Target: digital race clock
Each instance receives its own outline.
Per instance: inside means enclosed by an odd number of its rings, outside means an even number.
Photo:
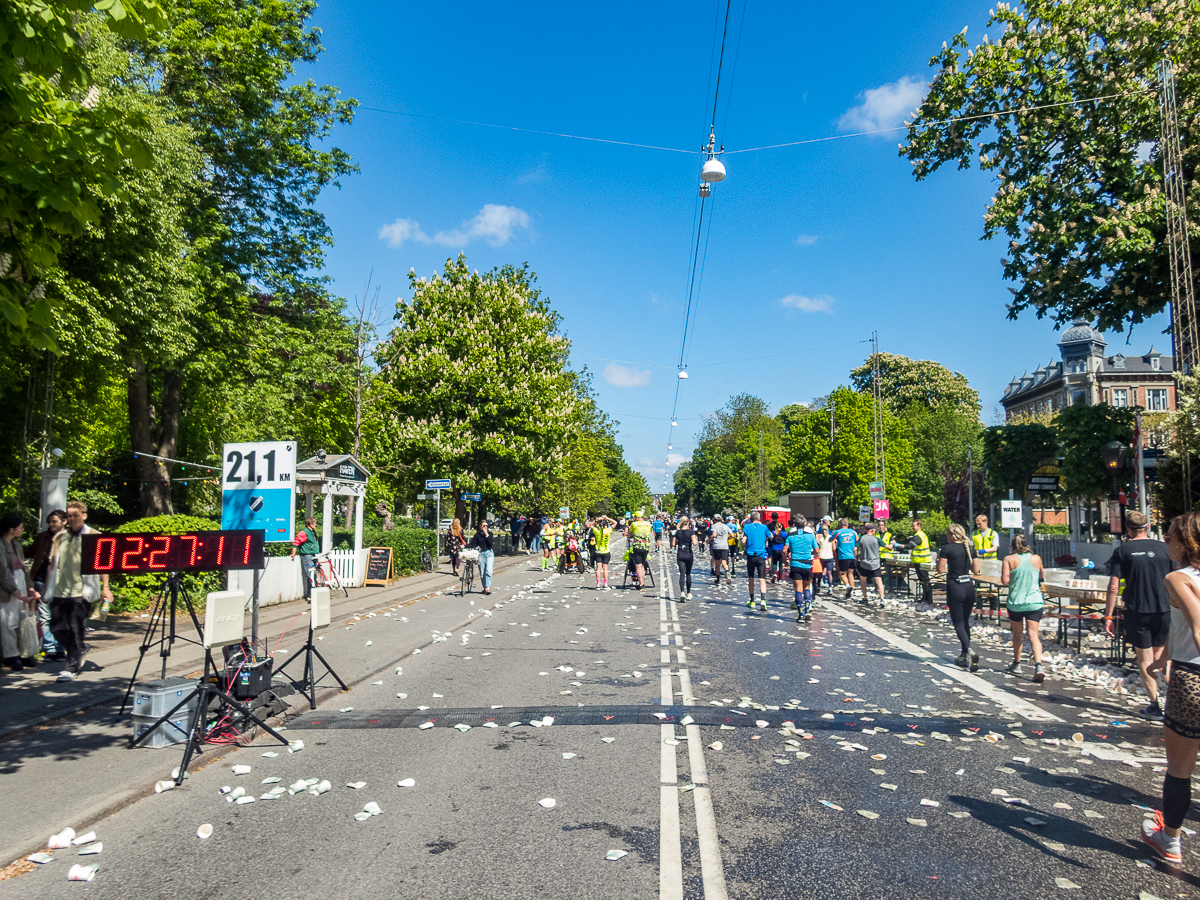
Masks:
[[[177,534],[141,533],[113,534],[83,534],[82,539],[82,574],[134,574],[181,571],[192,572],[264,568],[264,531],[260,530],[198,531]]]

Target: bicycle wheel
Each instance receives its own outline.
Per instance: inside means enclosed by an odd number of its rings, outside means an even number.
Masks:
[[[314,587],[327,587],[328,585],[323,565],[319,564],[312,569],[312,583]]]
[[[420,553],[420,563],[421,567],[425,572],[430,573],[434,570],[432,557],[427,548],[423,548]]]
[[[336,571],[331,563],[328,580],[328,585],[331,592],[342,591],[344,596],[348,598],[348,589],[341,581]]]

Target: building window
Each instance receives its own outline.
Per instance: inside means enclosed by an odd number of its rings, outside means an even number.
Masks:
[[[1128,389],[1113,389],[1111,392],[1111,405],[1115,407],[1125,407],[1129,406]]]
[[[1169,409],[1168,402],[1168,389],[1146,389],[1146,409],[1152,411],[1166,411]]]
[[[1155,371],[1160,371],[1160,358],[1156,356],[1151,358],[1151,368]]]
[[[1125,358],[1122,354],[1118,354],[1113,357],[1113,364],[1114,368],[1125,368]]]

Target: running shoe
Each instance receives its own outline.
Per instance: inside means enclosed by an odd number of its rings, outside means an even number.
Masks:
[[[1163,711],[1161,705],[1156,702],[1144,707],[1138,711],[1138,715],[1146,719],[1159,720],[1163,719]]]
[[[749,608],[753,609],[753,608],[755,604],[755,600],[753,596],[751,596],[747,604]]]
[[[959,667],[966,669],[969,665],[969,659],[968,654],[965,652],[954,660],[954,664]]]
[[[977,672],[979,668],[980,658],[979,654],[973,650],[970,652],[970,663],[969,672]]]
[[[1015,660],[1004,669],[1005,674],[1014,675],[1021,675],[1021,664]]]
[[[1154,855],[1170,865],[1177,867],[1182,866],[1182,855],[1180,838],[1167,836],[1161,812],[1156,812],[1153,819],[1143,819],[1141,828],[1143,841],[1150,847]]]
[[[1043,669],[1043,665],[1040,663],[1036,663],[1033,678],[1033,683],[1042,683],[1045,679],[1045,673]]]
[[[67,669],[58,674],[56,681],[59,682],[70,682],[74,680],[76,676],[73,670]]]

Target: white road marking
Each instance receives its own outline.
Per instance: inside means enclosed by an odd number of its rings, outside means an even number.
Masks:
[[[683,896],[682,854],[679,815],[679,790],[673,785],[660,785],[660,871],[659,894],[660,900],[682,900]]]
[[[696,724],[684,726],[688,739],[689,764],[692,784],[700,784],[691,791],[695,808],[698,843],[705,900],[727,900],[728,896],[716,823],[700,731]],[[674,599],[673,585],[667,576],[665,557],[660,556],[660,570],[673,615],[677,619],[677,605]],[[678,672],[685,705],[694,705],[689,670],[680,668]],[[676,634],[676,643],[682,648],[682,634]],[[684,651],[678,649],[680,662],[684,662]]]
[[[931,667],[946,676],[954,679],[1011,712],[1031,721],[1062,722],[1060,718],[1008,692],[994,686],[978,676],[952,666],[930,663]],[[937,655],[900,637],[888,630],[856,615],[838,604],[827,600],[819,600],[820,605],[906,653],[923,660],[939,660]]]

